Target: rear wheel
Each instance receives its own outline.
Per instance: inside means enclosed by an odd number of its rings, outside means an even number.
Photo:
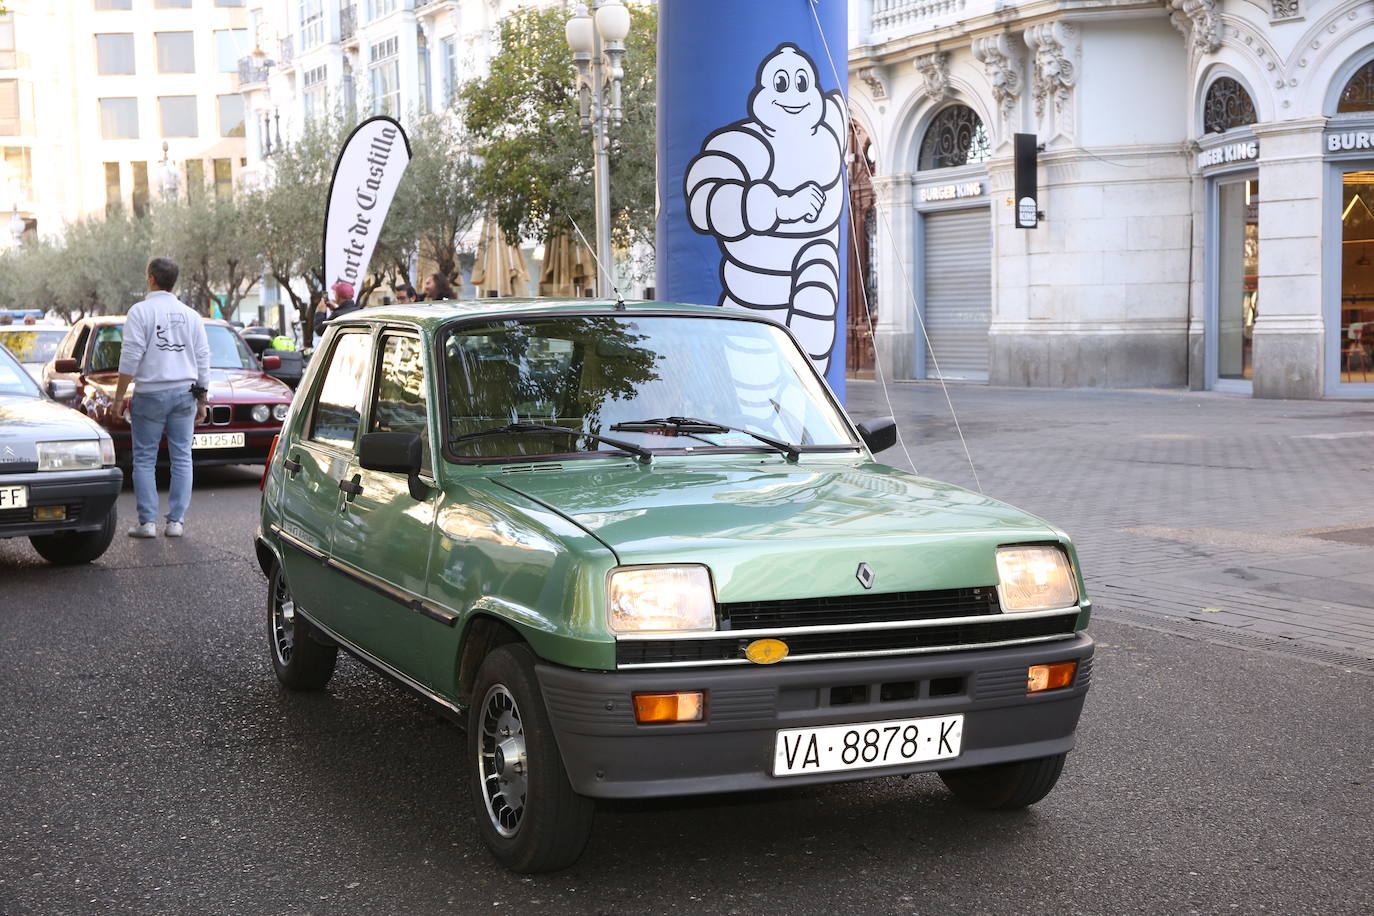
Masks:
[[[29,540],[36,551],[48,562],[58,565],[76,565],[88,563],[100,557],[110,546],[117,527],[117,509],[112,505],[101,527],[93,531],[75,532],[61,532],[45,535],[31,536]]]
[[[478,672],[468,717],[467,752],[470,770],[469,781],[479,829],[488,848],[501,863],[514,871],[528,873],[551,871],[567,867],[579,858],[589,838],[595,802],[574,792],[569,781],[534,672],[534,657],[522,644],[507,644],[492,651],[484,660]]]
[[[972,807],[988,810],[1009,810],[1023,808],[1035,803],[1047,796],[1057,783],[1065,762],[1066,753],[1052,756],[1004,764],[939,772],[940,777],[947,787],[960,801]]]
[[[297,612],[295,603],[279,564],[274,563],[269,577],[268,624],[268,641],[273,667],[279,681],[289,689],[299,691],[317,690],[326,686],[334,671],[337,660],[338,646],[325,646],[314,639],[309,631],[309,626]]]

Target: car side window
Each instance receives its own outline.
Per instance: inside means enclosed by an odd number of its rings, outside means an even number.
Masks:
[[[431,468],[427,394],[423,350],[420,339],[407,335],[387,334],[382,337],[380,362],[369,432],[402,432],[420,435],[422,443],[422,469]]]
[[[85,351],[86,345],[90,332],[89,326],[83,326],[72,344],[70,344],[70,349],[64,352],[62,356],[75,358],[79,361],[83,358]]]
[[[111,325],[99,328],[92,345],[89,372],[114,371],[118,369],[122,350],[122,327],[118,325]]]
[[[359,333],[349,333],[338,336],[329,358],[312,417],[309,439],[349,450],[353,449],[361,419],[366,393],[370,352],[370,335]]]

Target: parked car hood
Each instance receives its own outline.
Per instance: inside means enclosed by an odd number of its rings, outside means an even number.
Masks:
[[[693,562],[709,565],[720,601],[740,601],[863,593],[856,572],[861,561],[875,573],[874,592],[889,592],[996,585],[995,546],[1008,543],[1067,540],[1048,523],[986,496],[874,463],[804,463],[800,465],[706,466],[659,465],[506,474],[494,480],[554,509],[598,537],[626,564]]]
[[[224,402],[291,402],[293,391],[284,383],[258,370],[211,368],[210,373],[210,400]],[[117,372],[103,372],[87,375],[88,380],[99,387],[112,397],[117,383]]]
[[[54,441],[98,438],[105,434],[97,424],[78,412],[51,401],[32,397],[0,395],[0,473],[6,463],[15,461],[29,463],[37,460],[35,443],[39,441]]]

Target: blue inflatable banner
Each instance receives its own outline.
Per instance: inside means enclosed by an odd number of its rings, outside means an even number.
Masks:
[[[661,0],[659,15],[658,98],[658,181],[660,205],[657,230],[658,296],[675,301],[711,303],[762,311],[787,324],[839,397],[844,397],[845,354],[846,172],[847,3],[842,0]]]

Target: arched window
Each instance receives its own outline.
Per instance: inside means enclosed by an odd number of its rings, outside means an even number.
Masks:
[[[1203,121],[1204,133],[1222,133],[1234,127],[1253,124],[1258,120],[1254,104],[1248,92],[1236,79],[1223,76],[1214,81],[1208,89],[1205,100]]]
[[[971,108],[963,105],[952,105],[939,112],[929,125],[922,142],[918,162],[918,169],[925,170],[959,166],[986,161],[990,155],[990,146],[986,130],[980,118]]]
[[[1361,112],[1374,111],[1374,60],[1359,69],[1347,83],[1341,94],[1336,112]]]

